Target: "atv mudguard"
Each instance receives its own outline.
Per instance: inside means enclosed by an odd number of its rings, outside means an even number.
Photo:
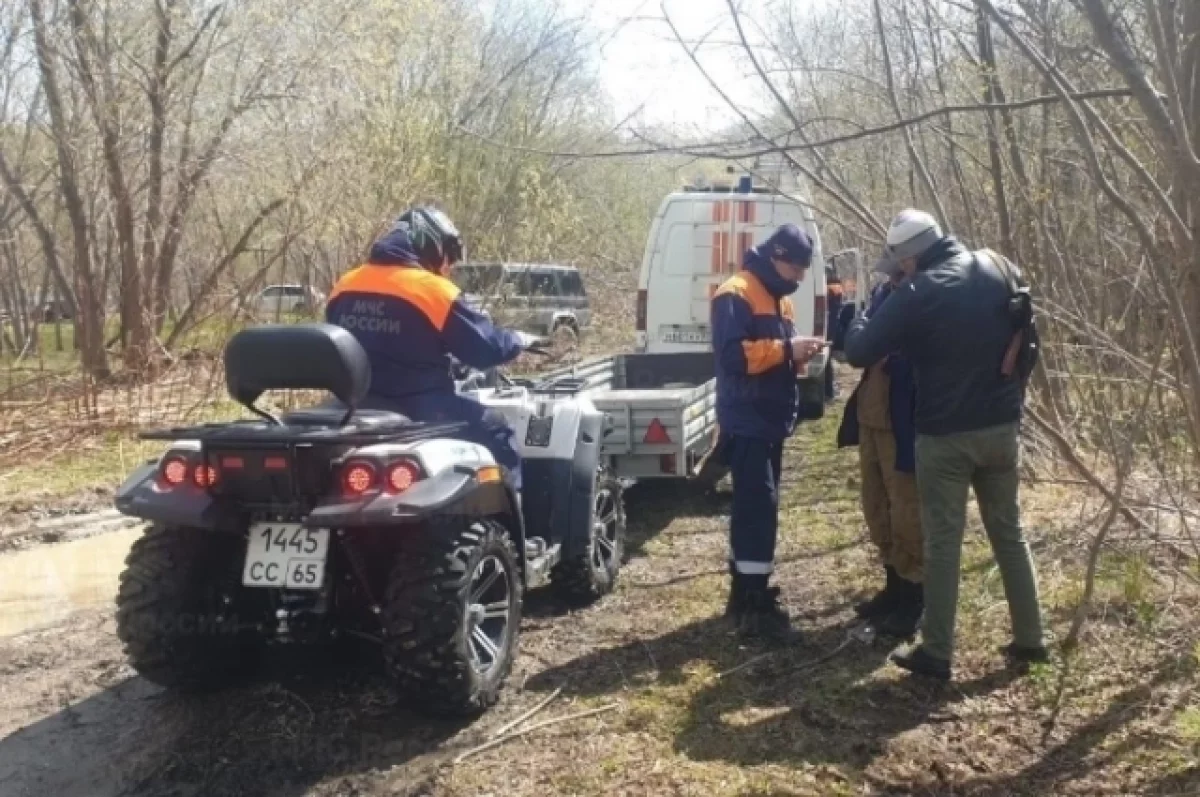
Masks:
[[[167,493],[159,490],[157,481],[159,464],[158,460],[152,460],[137,468],[116,491],[114,501],[115,508],[123,514],[166,526],[198,528],[214,531],[236,531],[242,527],[244,520],[236,510],[213,500],[207,493],[197,489],[178,490]]]
[[[480,481],[476,469],[470,466],[459,466],[418,482],[400,495],[379,494],[365,500],[325,503],[315,508],[304,521],[305,526],[317,528],[335,528],[349,530],[360,528],[386,529],[407,527],[438,518],[458,518],[467,521],[488,517],[499,518],[509,531],[517,551],[525,551],[525,528],[516,495],[504,481]],[[524,555],[519,555],[522,577],[526,576]]]
[[[572,459],[524,458],[522,465],[524,486],[522,498],[528,535],[546,540],[550,545],[561,544],[564,557],[573,557],[588,550],[591,542],[595,490],[600,463],[601,445],[605,433],[606,415],[598,411],[584,414],[581,419]]]
[[[456,516],[461,517],[518,516],[516,499],[509,487],[501,481],[479,481],[475,467],[460,466],[445,471],[431,478],[419,481],[400,495],[381,493],[364,500],[328,501],[313,509],[304,522],[309,527],[346,529],[367,527],[378,528],[410,524],[434,517]]]
[[[519,546],[524,545],[524,529],[515,495],[503,481],[479,482],[474,468],[464,466],[418,482],[402,495],[379,494],[360,500],[331,499],[313,509],[304,522],[306,526],[316,528],[383,528],[410,525],[436,516],[483,517],[504,517]],[[233,504],[218,500],[198,488],[161,492],[157,485],[158,461],[151,461],[139,467],[117,490],[114,502],[117,509],[124,514],[164,525],[233,532],[244,528],[248,518]]]

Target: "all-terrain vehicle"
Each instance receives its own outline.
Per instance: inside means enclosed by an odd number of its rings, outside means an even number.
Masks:
[[[548,584],[572,604],[588,604],[612,590],[621,565],[625,520],[620,484],[602,472],[599,453],[606,417],[562,380],[550,385],[508,383],[478,390],[479,397],[509,418],[523,452],[523,495],[515,495],[487,448],[456,438],[462,427],[452,423],[417,423],[392,412],[359,409],[371,382],[365,351],[344,328],[321,324],[249,328],[234,336],[224,352],[227,389],[258,418],[145,433],[143,438],[170,442],[164,454],[133,472],[115,495],[118,510],[152,524],[129,553],[117,597],[117,630],[133,668],[153,683],[184,690],[216,688],[248,673],[267,644],[320,643],[353,634],[379,642],[386,667],[411,706],[435,714],[474,715],[496,702],[516,655],[524,591]],[[334,399],[314,408],[273,416],[256,405],[266,390],[326,390]]]

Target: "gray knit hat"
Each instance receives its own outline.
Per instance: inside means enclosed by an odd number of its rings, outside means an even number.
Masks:
[[[941,240],[944,236],[935,218],[928,213],[910,208],[899,213],[893,220],[888,230],[882,261],[876,266],[876,270],[882,273],[890,273],[890,269],[906,258],[918,257]]]

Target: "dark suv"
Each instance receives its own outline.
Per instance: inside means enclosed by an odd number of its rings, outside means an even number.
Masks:
[[[497,323],[534,333],[552,336],[565,331],[578,336],[591,322],[591,309],[580,272],[573,266],[556,264],[502,263],[465,262],[454,267],[453,280],[466,295],[468,303],[487,314]]]

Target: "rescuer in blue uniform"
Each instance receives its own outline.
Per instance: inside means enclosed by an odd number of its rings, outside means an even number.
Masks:
[[[393,410],[419,422],[460,421],[469,424],[461,438],[485,446],[508,472],[507,482],[516,490],[520,489],[520,457],[511,440],[512,432],[503,417],[468,397],[456,393],[450,357],[482,371],[512,361],[533,341],[528,335],[495,327],[488,319],[465,303],[458,288],[448,277],[450,268],[463,256],[462,236],[447,216],[434,208],[416,207],[403,214],[392,228],[373,244],[366,263],[344,275],[334,287],[326,309],[326,321],[349,330],[367,352],[372,368],[372,382],[364,408]]]
[[[736,624],[740,635],[778,641],[793,641],[798,637],[779,599],[779,587],[769,587],[777,539],[779,494],[783,443],[794,431],[799,409],[797,375],[824,345],[823,339],[796,336],[793,305],[788,297],[797,290],[811,264],[813,245],[807,233],[788,223],[775,231],[764,243],[746,253],[743,269],[717,289],[712,302],[713,347],[716,359],[718,424],[721,431],[719,450],[730,469],[733,486],[733,505],[731,515],[731,588],[726,613]]]

